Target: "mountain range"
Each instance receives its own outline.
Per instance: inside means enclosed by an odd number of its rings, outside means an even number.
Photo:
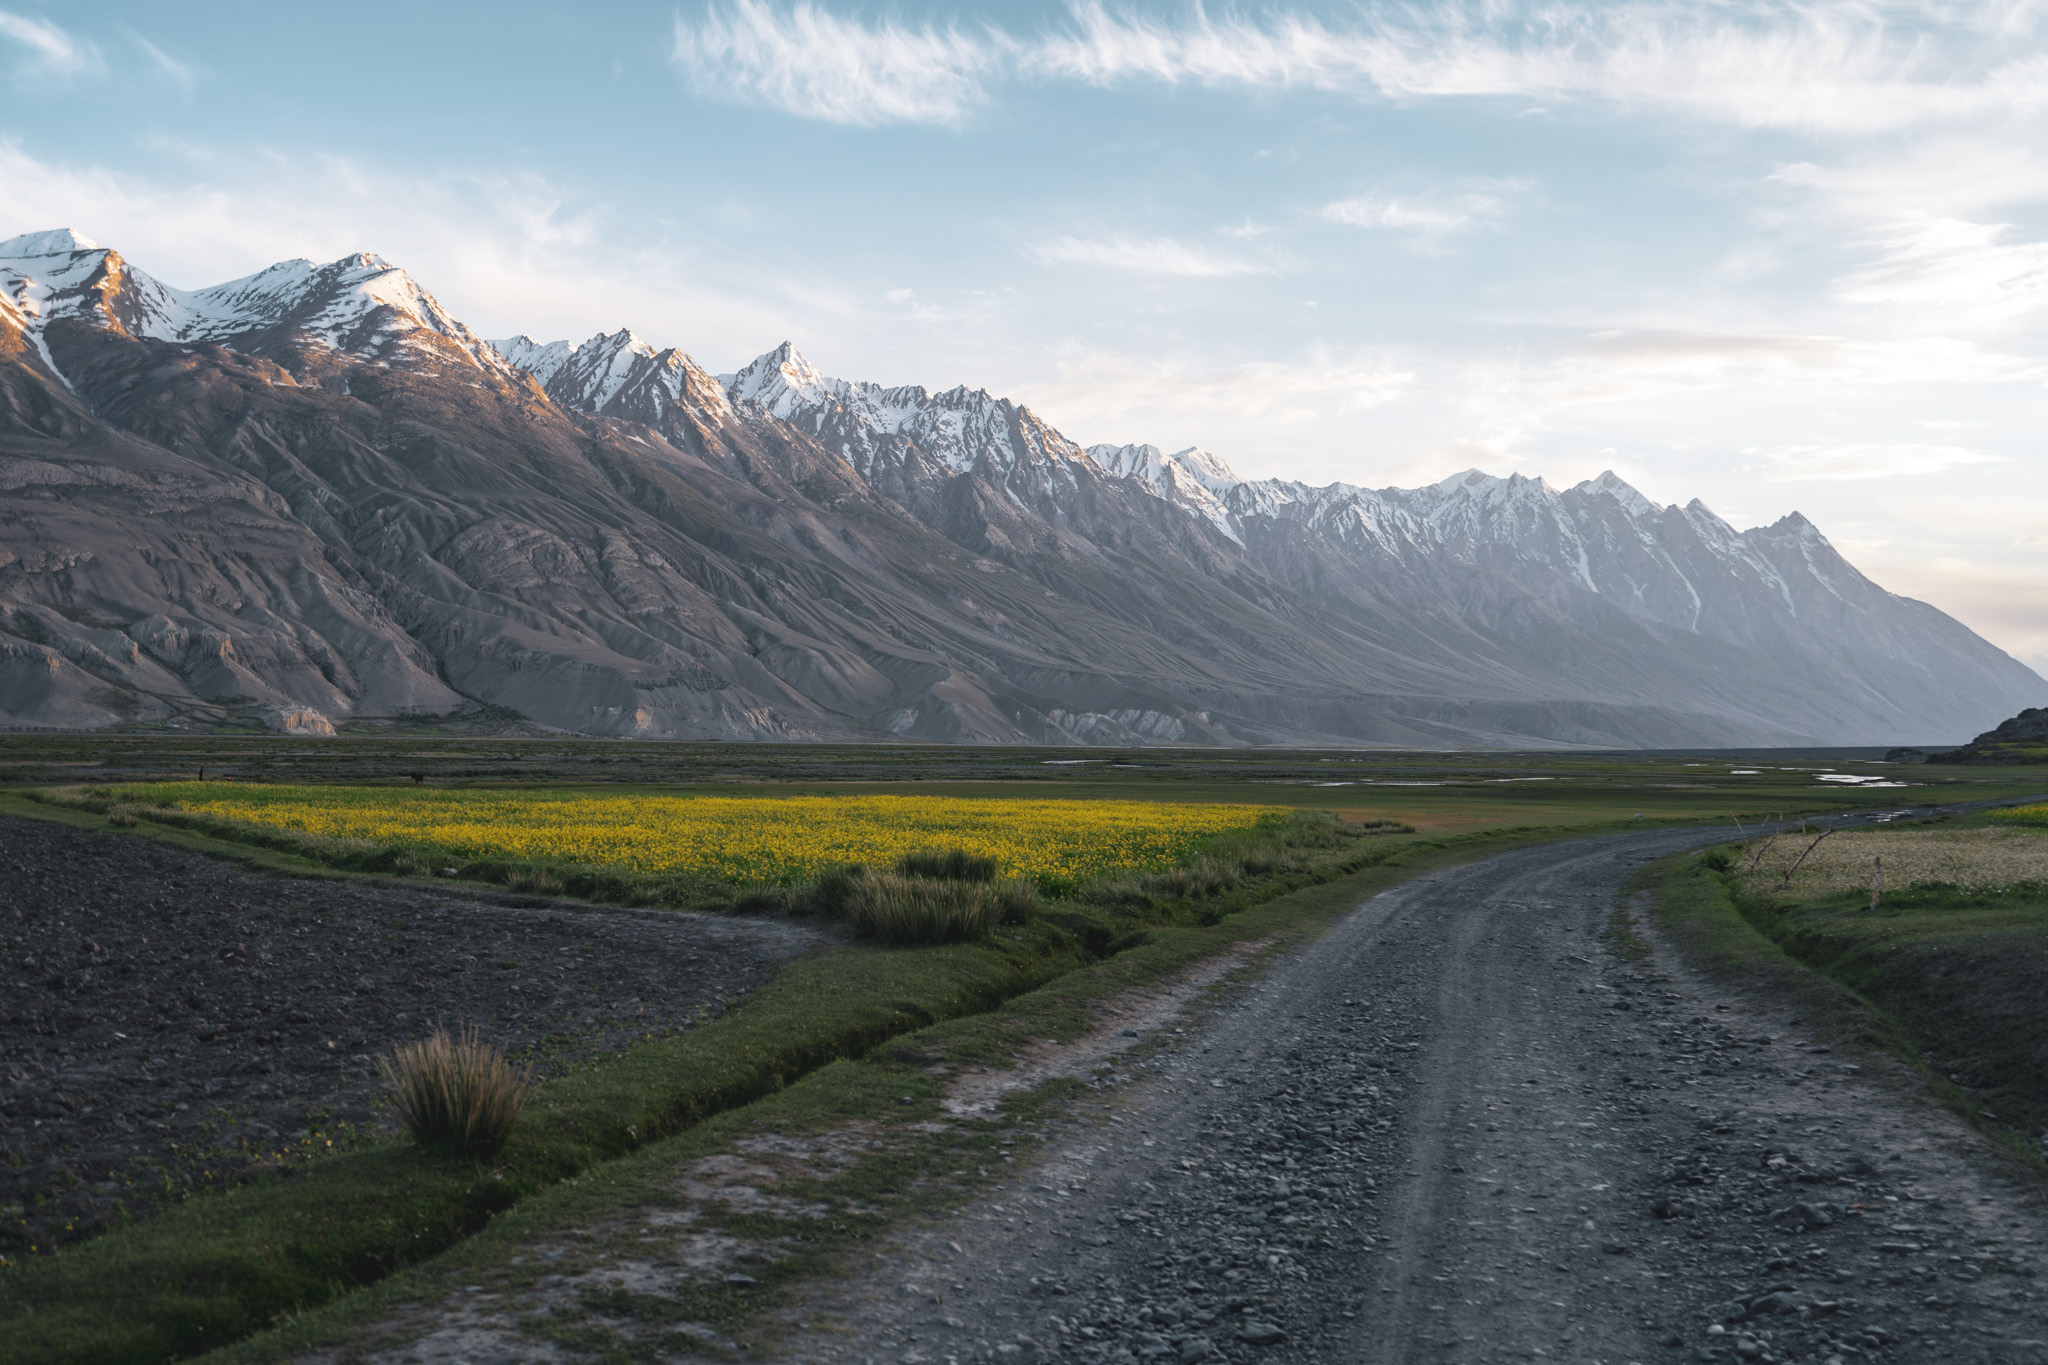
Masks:
[[[725,376],[623,330],[580,342],[481,338],[381,257],[289,262],[206,290],[171,289],[86,239],[63,229],[0,241],[0,723],[82,729],[262,723],[303,732],[378,717],[510,716],[563,732],[667,738],[1002,742],[1664,747],[1881,744],[1967,735],[2048,696],[2044,680],[1932,606],[1878,588],[1799,515],[1740,532],[1699,502],[1659,507],[1611,473],[1569,488],[1470,471],[1417,490],[1243,479],[1207,451],[1076,444],[1027,408],[982,390],[884,386],[823,376],[787,343]]]

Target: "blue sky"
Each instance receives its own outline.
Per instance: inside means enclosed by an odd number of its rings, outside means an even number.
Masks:
[[[2039,5],[1954,3],[1346,5],[851,5],[689,0],[680,6],[137,4],[0,0],[0,234],[70,225],[175,286],[212,284],[284,258],[374,250],[399,263],[484,334],[581,338],[624,325],[725,371],[788,337],[826,372],[889,383],[972,384],[1024,400],[1077,440],[1206,446],[1248,474],[1410,486],[1470,466],[1572,482],[1612,466],[1660,502],[1700,498],[1742,527],[1801,509],[1878,581],[1947,609],[2038,668],[2048,669],[2048,331],[2048,52]]]

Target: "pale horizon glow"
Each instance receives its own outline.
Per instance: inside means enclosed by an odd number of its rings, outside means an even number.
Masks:
[[[68,225],[175,287],[202,288],[293,257],[385,256],[483,335],[579,340],[623,327],[728,372],[787,338],[828,374],[941,389],[962,383],[1024,401],[1077,442],[1203,447],[1249,476],[1410,487],[1472,466],[1572,484],[1610,467],[1662,505],[1700,499],[1742,528],[1801,511],[1884,587],[1933,602],[2031,665],[2048,672],[2048,330],[2048,34],[2032,6],[1875,0],[1454,4],[1377,8],[1315,0],[1242,9],[1174,3],[855,4],[847,0],[688,0],[575,13],[534,4],[359,5],[346,29],[286,8],[216,16],[120,0],[0,1],[0,237]]]

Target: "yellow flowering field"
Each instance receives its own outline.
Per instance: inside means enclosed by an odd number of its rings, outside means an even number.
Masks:
[[[834,863],[889,864],[905,851],[958,849],[995,859],[1002,875],[1031,877],[1049,892],[1072,887],[1103,875],[1168,868],[1210,836],[1283,817],[1269,807],[1213,804],[890,796],[710,797],[203,783],[168,783],[131,788],[136,797],[190,812],[324,836],[433,849],[454,858],[512,857],[646,872],[693,872],[741,882],[795,883]]]

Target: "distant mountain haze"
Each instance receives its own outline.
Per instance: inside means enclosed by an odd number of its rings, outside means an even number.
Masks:
[[[286,263],[207,290],[177,291],[62,229],[0,242],[0,724],[85,728],[262,719],[281,729],[498,706],[560,731],[658,738],[1002,742],[1662,747],[1898,743],[1961,739],[2048,698],[2048,682],[1931,606],[1886,592],[1857,572],[1803,516],[1740,532],[1699,503],[1659,508],[1611,473],[1567,489],[1473,471],[1412,491],[1243,479],[1206,451],[1077,444],[1023,407],[980,390],[891,387],[823,376],[786,343],[728,376],[623,331],[578,342],[479,338],[404,273],[375,255]]]

